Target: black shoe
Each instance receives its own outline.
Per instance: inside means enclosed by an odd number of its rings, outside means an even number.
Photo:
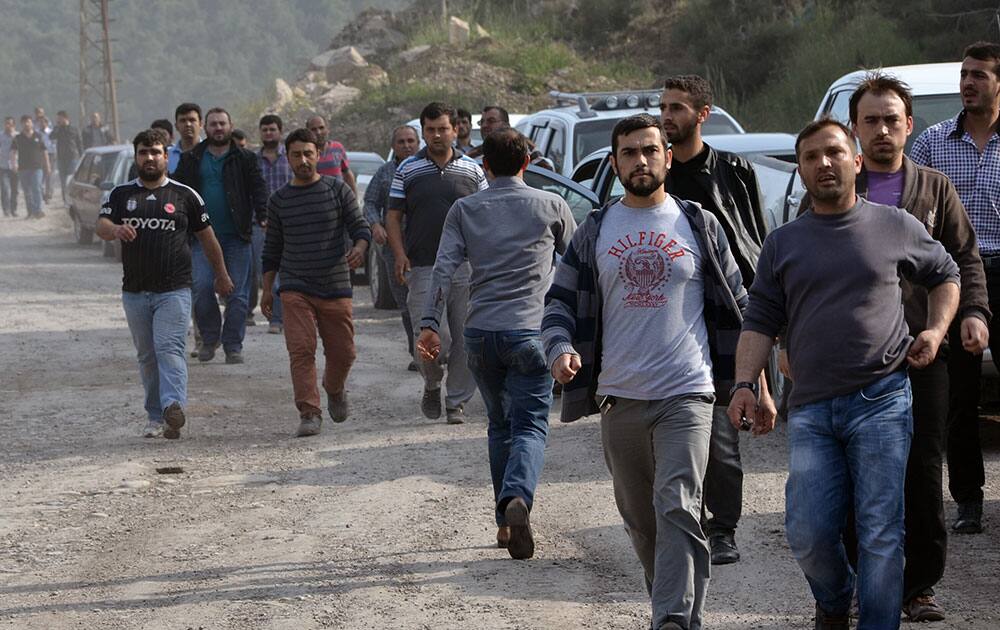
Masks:
[[[850,630],[849,618],[847,614],[836,616],[830,615],[823,611],[817,603],[815,609],[815,630]]]
[[[430,419],[438,419],[441,415],[441,387],[434,389],[429,389],[425,388],[421,403],[421,409],[424,416]]]
[[[533,557],[534,547],[533,535],[530,524],[528,507],[523,499],[519,497],[515,497],[508,502],[505,508],[505,520],[510,529],[510,536],[507,548],[510,555],[513,559],[527,559]]]
[[[722,565],[734,563],[740,561],[740,554],[735,542],[734,533],[730,532],[718,532],[709,535],[709,540],[711,552],[711,565]]]
[[[960,503],[958,506],[958,513],[956,521],[952,524],[952,531],[957,534],[977,534],[982,532],[982,501],[978,502],[972,502]]]
[[[337,423],[341,423],[347,420],[349,413],[349,408],[345,390],[334,396],[328,394],[328,411],[333,422]]]
[[[244,358],[241,352],[237,351],[227,352],[226,353],[225,363],[231,365],[244,363]]]
[[[185,425],[186,421],[185,415],[179,403],[175,402],[163,410],[163,417],[165,426],[163,433],[163,437],[167,439],[178,439],[180,436],[180,429]]]
[[[217,345],[210,345],[202,343],[199,349],[198,354],[198,360],[201,362],[207,362],[212,360],[215,356]]]
[[[419,372],[419,368],[417,364],[414,360],[411,360],[407,366],[407,370],[413,372]]]

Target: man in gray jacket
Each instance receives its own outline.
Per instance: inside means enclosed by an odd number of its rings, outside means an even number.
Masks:
[[[433,271],[431,287],[420,324],[422,331],[416,347],[425,361],[436,360],[442,346],[438,332],[454,274],[467,258],[472,269],[469,309],[463,335],[469,365],[487,408],[489,453],[494,492],[498,547],[506,547],[515,560],[532,557],[535,546],[528,516],[543,463],[549,411],[552,400],[552,385],[540,339],[544,296],[551,283],[556,252],[563,255],[577,226],[567,204],[560,196],[531,188],[521,178],[530,161],[528,139],[509,127],[489,135],[483,145],[483,166],[492,183],[488,189],[456,201],[447,215]]]

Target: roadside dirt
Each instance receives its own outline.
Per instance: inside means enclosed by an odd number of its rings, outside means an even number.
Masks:
[[[52,206],[44,220],[0,219],[0,289],[6,298],[0,317],[0,626],[20,629],[107,628],[121,629],[504,628],[646,628],[649,615],[641,574],[617,514],[594,418],[565,426],[553,419],[546,464],[533,516],[538,545],[535,559],[519,563],[495,548],[483,410],[478,398],[469,410],[470,422],[459,427],[426,420],[419,414],[420,379],[409,371],[397,313],[373,309],[364,289],[355,297],[358,359],[348,381],[353,418],[310,439],[291,438],[296,422],[283,340],[260,325],[248,329],[244,366],[191,362],[187,427],[180,441],[141,440],[142,392],[120,300],[120,266],[101,256],[100,247],[75,245],[64,209]],[[743,440],[747,495],[738,537],[744,561],[713,570],[706,628],[812,628],[812,599],[783,538],[783,488],[787,459],[784,431],[766,438]],[[950,617],[933,628],[1000,628],[995,596],[1000,569],[1000,424],[985,423],[988,465],[986,534],[951,539],[948,570],[938,594]],[[180,474],[157,474],[164,467],[180,467]]]

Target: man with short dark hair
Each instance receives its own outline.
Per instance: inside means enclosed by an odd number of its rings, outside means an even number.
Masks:
[[[498,130],[510,127],[509,116],[507,110],[497,105],[487,105],[482,109],[480,121],[480,129],[481,137],[484,138]],[[482,157],[482,145],[470,149],[466,153],[470,158],[479,159]]]
[[[412,321],[419,321],[428,298],[437,250],[448,211],[456,200],[487,188],[486,176],[476,162],[453,149],[457,111],[445,103],[433,102],[421,111],[420,120],[426,146],[400,165],[391,185],[386,223],[387,235],[395,257],[395,272],[399,281],[408,287],[407,305]],[[467,364],[462,334],[468,309],[470,268],[466,262],[453,273],[440,331],[444,350],[433,360],[421,360],[420,365],[425,385],[420,409],[426,418],[437,419],[441,414],[441,382],[445,375],[444,366],[447,362],[447,389],[445,407],[448,424],[464,423],[464,405],[475,393],[475,382]],[[404,214],[406,218],[405,235],[402,228]]]
[[[458,108],[457,113],[456,135],[455,148],[463,153],[467,153],[476,146],[473,145],[471,135],[472,124],[471,119],[471,114],[467,109]]]
[[[345,421],[349,414],[345,382],[355,357],[350,271],[363,263],[371,235],[351,189],[341,179],[321,175],[316,171],[321,145],[310,130],[301,129],[291,132],[285,142],[287,159],[293,170],[293,179],[270,197],[263,261],[264,289],[261,305],[264,315],[271,317],[273,302],[272,290],[276,273],[281,275],[280,298],[283,302],[286,346],[288,350],[295,402],[300,415],[299,438],[320,433],[322,419],[316,376],[316,357],[317,331],[322,340],[326,364],[323,382],[331,418],[336,423]],[[354,244],[348,251],[344,245],[347,235]]]
[[[90,123],[82,130],[82,140],[84,149],[99,146],[105,146],[113,143],[113,137],[108,127],[103,124],[100,112],[91,112]]]
[[[876,72],[866,77],[852,95],[848,106],[853,129],[862,147],[863,165],[856,182],[856,193],[875,203],[904,209],[918,219],[933,238],[942,244],[959,266],[961,279],[959,311],[960,333],[942,343],[943,350],[927,367],[908,370],[913,393],[913,433],[908,457],[905,487],[905,525],[903,610],[912,621],[936,621],[944,619],[944,610],[935,600],[933,587],[941,580],[945,569],[947,534],[942,493],[942,466],[947,428],[948,398],[947,346],[980,355],[986,347],[989,335],[988,323],[991,318],[984,272],[972,226],[954,187],[943,173],[913,163],[903,152],[913,127],[912,97],[907,86],[894,77]],[[927,325],[927,298],[925,290],[906,284],[904,311],[911,336],[917,337]]]
[[[220,246],[216,240],[201,198],[190,188],[167,178],[165,149],[168,140],[162,130],[149,129],[138,134],[133,141],[138,178],[113,189],[103,207],[95,230],[100,239],[121,241],[123,272],[122,299],[127,321],[137,352],[148,420],[142,436],[177,439],[186,421],[184,410],[187,399],[187,364],[184,355],[187,324],[190,319],[192,272],[190,236],[196,237],[216,272],[215,290],[225,296],[234,289],[226,271]]]
[[[27,209],[27,218],[39,219],[45,216],[42,210],[44,174],[50,172],[50,165],[45,143],[41,133],[35,130],[33,120],[30,115],[23,115],[21,119],[22,128],[20,133],[14,138],[13,151],[16,155],[19,184],[24,195]]]
[[[672,164],[665,185],[668,192],[683,199],[696,202],[717,218],[729,242],[746,289],[751,286],[757,259],[766,231],[760,194],[752,165],[742,157],[715,149],[702,140],[702,127],[710,116],[713,97],[711,85],[698,75],[682,75],[666,78],[660,103],[661,119],[672,149]],[[705,530],[710,542],[713,564],[728,564],[740,560],[734,534],[742,511],[743,475],[739,449],[739,432],[729,423],[724,406],[714,409],[711,446],[705,480]]]
[[[191,150],[201,142],[202,122],[202,111],[199,105],[192,103],[182,103],[175,110],[175,126],[179,137],[178,141],[168,149],[168,172],[173,173],[176,169],[182,153]]]
[[[441,348],[440,325],[454,274],[467,259],[472,272],[464,339],[469,365],[485,403],[489,420],[488,439],[498,545],[506,548],[513,559],[528,559],[534,554],[534,540],[529,520],[537,484],[542,469],[553,385],[539,339],[544,296],[552,281],[554,254],[564,255],[576,225],[568,205],[559,195],[530,188],[522,180],[530,159],[526,137],[508,128],[487,136],[483,142],[484,168],[491,181],[488,189],[457,200],[447,214],[433,270],[428,302],[424,306],[417,349],[425,360],[436,360]]]
[[[0,199],[4,216],[17,216],[17,202],[18,184],[16,152],[14,143],[17,136],[15,119],[8,115],[4,120],[4,127],[0,135]]]
[[[963,111],[953,118],[929,127],[915,141],[909,154],[913,162],[943,172],[955,187],[974,229],[986,276],[990,308],[995,314],[1000,307],[1000,163],[1000,45],[978,41],[964,50],[960,79]],[[969,351],[955,343],[949,357],[950,401],[949,425],[946,443],[950,494],[958,504],[958,515],[951,528],[955,533],[974,534],[982,531],[983,490],[985,474],[979,431],[980,378],[982,361],[981,352]],[[995,365],[1000,365],[1000,321],[994,317],[990,323],[989,344]],[[966,318],[954,325],[950,336],[965,340],[979,335],[967,327],[976,323]]]
[[[261,148],[257,153],[260,163],[261,172],[266,184],[268,198],[290,181],[293,176],[282,141],[283,120],[275,114],[265,114],[259,121],[258,127],[261,141]],[[255,224],[253,228],[253,271],[248,318],[248,325],[252,319],[252,313],[257,304],[259,289],[262,285],[262,256],[265,237],[265,227]],[[274,299],[268,330],[268,334],[280,334],[283,330],[283,315],[281,299]],[[278,297],[279,283],[276,276],[273,296]]]
[[[329,138],[329,130],[325,118],[319,115],[315,115],[308,119],[306,127],[313,132],[322,148],[317,168],[317,172],[322,175],[326,175],[343,179],[357,196],[357,185],[355,176],[349,167],[349,162],[346,150],[342,144]]]
[[[77,162],[83,151],[82,141],[79,131],[71,125],[69,117],[66,111],[59,111],[56,115],[56,126],[49,135],[56,147],[56,158],[62,192],[63,201],[66,202],[66,185],[69,177],[74,173]]]
[[[395,273],[395,258],[387,237],[385,216],[388,202],[391,183],[400,164],[407,158],[415,154],[420,147],[420,142],[417,130],[406,124],[397,127],[393,130],[391,140],[393,159],[379,167],[366,188],[364,200],[364,215],[372,230],[373,240],[383,264],[388,271],[389,288],[397,307],[400,311],[409,354],[413,357],[414,332],[407,304],[407,286],[401,283]],[[412,371],[418,371],[417,363],[411,360],[408,369]]]
[[[218,302],[212,289],[215,275],[204,250],[195,242],[193,249],[193,296],[195,317],[202,341],[198,357],[204,363],[213,359],[218,345],[223,345],[227,365],[244,363],[243,351],[252,264],[252,225],[262,223],[267,200],[267,192],[257,157],[251,152],[237,146],[231,136],[232,124],[227,110],[216,107],[206,112],[207,139],[182,155],[174,176],[200,193],[224,254],[226,268],[236,287],[227,298],[224,319],[220,313]]]
[[[548,364],[555,379],[564,384],[562,420],[567,422],[600,411],[602,443],[619,511],[642,566],[652,605],[652,628],[659,630],[700,630],[710,573],[710,549],[701,525],[702,485],[708,458],[714,401],[727,399],[733,379],[735,342],[747,299],[728,241],[715,217],[695,204],[667,194],[664,185],[672,158],[659,120],[645,113],[619,120],[612,133],[612,167],[625,188],[625,196],[590,214],[574,235],[548,292],[542,330]],[[765,389],[761,394],[761,427],[773,423],[774,407]]]
[[[816,599],[816,629],[848,630],[852,593],[858,592],[860,629],[898,629],[903,591],[904,485],[912,428],[912,398],[907,366],[920,369],[932,363],[959,302],[959,269],[951,257],[918,220],[902,210],[871,203],[855,194],[855,178],[863,164],[850,129],[833,119],[822,119],[805,127],[795,142],[799,171],[811,199],[811,210],[767,235],[760,256],[736,356],[736,384],[727,414],[736,427],[745,416],[760,426],[756,398],[749,384],[766,364],[776,336],[784,330],[794,386],[788,409],[789,473],[786,488],[786,533],[790,547]],[[902,280],[928,290],[926,322],[915,341],[909,334],[904,312]],[[858,540],[858,575],[854,575],[841,536],[852,504]]]

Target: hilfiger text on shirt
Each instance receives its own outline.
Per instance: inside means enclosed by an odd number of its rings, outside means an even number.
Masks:
[[[662,288],[671,278],[673,260],[685,255],[685,251],[676,240],[665,233],[654,231],[640,231],[634,235],[630,233],[619,239],[609,249],[607,253],[619,259],[619,277],[627,288],[627,294],[624,298],[626,308],[659,308],[667,303],[668,298],[662,294]]]

